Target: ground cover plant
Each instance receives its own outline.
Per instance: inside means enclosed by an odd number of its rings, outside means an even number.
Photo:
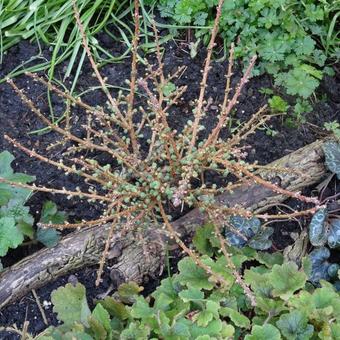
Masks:
[[[155,65],[146,62],[148,73],[138,76],[138,52],[139,29],[138,1],[135,1],[135,31],[132,47],[133,52],[129,95],[112,96],[93,59],[77,7],[75,6],[76,19],[85,49],[97,78],[108,99],[107,107],[92,107],[80,99],[61,90],[41,77],[30,75],[63,98],[84,109],[86,114],[86,123],[80,128],[71,125],[55,124],[30,101],[29,94],[23,93],[13,81],[9,82],[26,105],[52,130],[60,134],[65,139],[53,147],[63,146],[64,150],[60,161],[49,159],[8,136],[7,140],[29,155],[62,169],[67,173],[80,175],[88,185],[88,191],[43,187],[14,183],[3,177],[1,182],[26,189],[61,194],[69,198],[82,197],[102,205],[103,215],[99,220],[68,224],[41,222],[41,228],[69,229],[98,224],[111,223],[111,229],[107,247],[113,234],[132,229],[156,227],[163,227],[168,235],[174,238],[189,256],[190,266],[198,264],[197,270],[204,275],[210,286],[230,289],[232,281],[240,291],[233,298],[240,297],[252,312],[258,298],[256,289],[247,278],[242,279],[240,263],[234,263],[233,245],[245,244],[258,249],[268,249],[271,229],[262,230],[259,224],[260,219],[287,218],[312,214],[320,209],[320,202],[316,199],[282,189],[278,185],[264,180],[255,172],[260,166],[245,162],[246,150],[242,143],[258,126],[262,126],[271,116],[264,106],[249,121],[240,127],[229,138],[223,138],[223,131],[228,129],[228,120],[256,61],[253,57],[238,86],[231,88],[231,77],[235,47],[230,48],[229,67],[226,71],[226,92],[216,119],[216,124],[211,131],[205,131],[203,123],[208,106],[205,95],[214,44],[223,1],[220,1],[204,68],[200,94],[193,106],[192,115],[181,129],[172,129],[168,123],[168,117],[186,89],[176,86],[176,79],[184,70],[180,69],[172,74],[164,74],[157,30],[153,29],[157,45]],[[205,173],[208,169],[226,176],[231,174],[241,180],[258,183],[274,191],[310,204],[311,209],[282,215],[254,214],[242,208],[229,208],[217,206],[213,199],[216,194],[232,190],[235,184],[229,183],[225,186],[206,184]],[[219,259],[215,258],[211,261],[184,243],[171,227],[171,208],[198,206],[207,211],[213,224],[214,238],[223,254]],[[196,306],[196,300],[209,300],[209,293],[195,291],[190,284],[179,281],[189,293],[197,294],[202,297],[183,300],[181,294],[175,303],[187,303],[186,309],[193,326],[188,326],[188,322],[182,319],[179,326],[190,328],[182,330],[187,337],[190,331],[195,338],[199,335],[195,329],[195,322],[204,327],[219,317],[210,309],[217,304],[203,301]],[[92,322],[101,334],[91,328],[89,335],[100,338],[111,335],[116,326],[120,332],[126,326],[128,336],[136,337],[135,329],[139,324],[139,320],[123,325],[108,325],[107,313],[98,307]],[[332,325],[327,329],[323,322],[321,327],[319,317],[306,321],[306,313],[298,313],[288,308],[306,327],[306,334],[338,331],[338,325]],[[303,289],[309,274],[308,267],[304,273],[292,264],[283,265],[279,262],[274,270],[296,272],[300,283],[293,291],[287,288],[290,295]],[[237,321],[239,315],[228,309],[223,316],[231,319],[234,325],[220,328],[221,321],[216,323],[224,336],[232,335],[234,331],[238,332],[244,319]],[[264,326],[260,329],[254,326],[252,333],[273,332],[279,338],[279,331],[285,336],[285,315],[279,324]],[[146,320],[148,330],[164,336],[174,329],[159,330],[160,325],[170,325],[160,312],[157,326],[154,320]],[[148,99],[141,107],[136,105],[137,88]],[[108,157],[105,163],[94,159],[95,152],[105,153]],[[326,294],[336,301],[333,289],[324,282]],[[97,280],[98,285],[106,255],[104,251]],[[256,253],[246,248],[250,254],[246,259],[258,259]],[[274,298],[285,300],[287,295],[274,293]],[[259,270],[268,271],[269,278],[272,264]],[[84,326],[78,323],[75,328],[83,332]],[[78,292],[83,300],[83,289],[78,287]],[[84,302],[85,316],[89,312]],[[242,306],[237,304],[234,309],[238,311]],[[271,169],[277,171],[288,171],[285,169]],[[65,321],[66,317],[61,316],[60,320]],[[83,318],[85,327],[88,322]]]
[[[228,286],[217,286],[209,279],[209,275],[188,256],[178,263],[179,272],[164,279],[156,290],[148,297],[144,297],[139,293],[144,289],[133,282],[122,284],[114,295],[95,302],[95,308],[91,311],[87,301],[85,287],[79,283],[66,285],[52,292],[51,299],[54,311],[62,324],[56,327],[51,327],[34,338],[39,340],[76,338],[87,339],[230,339],[240,338],[249,339],[338,339],[340,332],[340,303],[339,294],[330,283],[322,281],[320,287],[314,287],[307,281],[311,274],[311,260],[307,257],[303,259],[303,265],[301,269],[293,262],[286,262],[281,252],[270,254],[254,250],[248,247],[243,248],[227,247],[232,261],[239,270],[245,266],[244,279],[254,293],[257,302],[256,307],[252,306],[233,274],[220,250],[220,242],[214,231],[214,225],[207,225],[197,230],[194,241],[200,260],[226,279]],[[19,330],[12,330],[20,334]]]
[[[339,32],[339,25],[340,1],[313,1],[298,2],[291,0],[273,1],[251,0],[247,1],[226,1],[223,7],[220,24],[220,32],[225,41],[226,45],[236,41],[235,55],[247,61],[255,52],[259,57],[259,62],[252,73],[259,74],[265,71],[272,75],[276,85],[283,87],[288,95],[296,95],[301,98],[295,104],[294,111],[297,116],[310,111],[310,107],[304,99],[310,97],[318,86],[324,74],[332,72],[328,65],[338,61],[340,57]],[[214,7],[218,1],[211,1],[201,0],[197,1],[183,0],[161,0],[158,7],[162,16],[167,17],[179,24],[191,24],[200,26],[211,25],[214,14]],[[199,28],[196,33],[198,37],[202,36],[205,41],[208,37],[206,29]]]
[[[56,244],[59,238],[59,233],[55,230],[46,230],[39,228],[34,231],[34,219],[29,210],[29,208],[26,204],[32,194],[32,190],[13,187],[5,183],[0,183],[0,269],[2,268],[1,261],[1,257],[4,257],[10,249],[16,248],[23,243],[25,238],[41,242],[46,246],[50,247]],[[1,177],[13,182],[25,184],[26,183],[31,183],[35,180],[35,176],[30,176],[26,174],[14,172],[11,165],[15,157],[7,151],[0,152],[0,173]],[[65,219],[65,213],[59,212],[56,205],[50,201],[46,201],[43,206],[40,221],[45,223],[54,222],[64,223]]]

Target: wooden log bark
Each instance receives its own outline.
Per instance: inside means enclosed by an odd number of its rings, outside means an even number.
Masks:
[[[106,225],[97,227],[86,228],[64,237],[55,248],[41,250],[0,273],[0,308],[31,291],[38,288],[59,277],[75,270],[98,263],[105,244],[110,226]],[[157,277],[162,270],[164,249],[164,241],[173,245],[173,241],[168,239],[161,228],[154,228],[141,235],[131,231],[126,234],[116,233],[110,243],[109,257],[114,263],[111,272],[111,278],[117,285],[125,281],[133,280],[141,284],[145,277]],[[270,164],[269,167],[283,167],[293,170],[285,172],[261,171],[261,177],[278,183],[283,188],[293,191],[299,191],[303,188],[320,182],[326,171],[323,161],[322,141],[317,141]],[[225,193],[215,198],[217,203],[231,207],[238,205],[256,212],[265,210],[270,205],[281,202],[287,198],[260,185],[254,184],[243,184],[232,193]],[[187,214],[172,223],[175,230],[183,237],[193,232],[197,226],[204,225],[207,216],[198,209],[194,209]],[[294,169],[306,175],[301,176]]]

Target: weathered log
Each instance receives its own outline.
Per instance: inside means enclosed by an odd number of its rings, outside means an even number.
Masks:
[[[55,248],[41,250],[0,273],[0,308],[31,291],[44,285],[60,276],[83,267],[98,264],[108,235],[109,225],[96,227],[86,228],[64,237]],[[156,277],[161,271],[163,264],[164,241],[170,242],[161,228],[154,228],[141,235],[132,231],[123,235],[119,232],[115,234],[111,242],[109,256],[115,263],[111,271],[111,277],[117,284],[123,281],[132,280],[141,283],[146,276]],[[261,177],[270,180],[276,180],[282,188],[292,191],[299,191],[303,188],[319,182],[325,174],[326,170],[323,163],[322,141],[317,141],[270,164],[271,169],[276,167],[293,169],[287,172],[261,171]],[[237,205],[255,211],[263,211],[270,205],[281,202],[286,198],[260,185],[245,183],[231,193],[224,193],[216,198],[217,203],[231,207]],[[172,223],[175,230],[183,237],[193,232],[197,226],[204,225],[207,216],[198,209],[193,209],[192,211]],[[298,170],[300,174],[293,170]]]

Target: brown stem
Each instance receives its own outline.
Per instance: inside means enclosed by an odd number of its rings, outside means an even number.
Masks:
[[[217,7],[214,25],[212,30],[210,42],[208,46],[207,52],[207,56],[205,60],[205,64],[203,72],[203,77],[201,83],[201,87],[198,100],[196,109],[194,113],[195,117],[192,128],[192,135],[189,152],[191,152],[192,148],[195,147],[198,130],[199,125],[202,115],[203,104],[209,71],[210,71],[210,65],[212,56],[212,52],[215,45],[215,41],[218,31],[218,27],[222,11],[222,7],[224,3],[224,0],[220,0]]]
[[[139,148],[137,138],[135,132],[133,120],[134,106],[134,97],[136,89],[137,67],[138,56],[137,55],[137,51],[139,40],[140,33],[139,10],[139,0],[134,0],[134,26],[135,30],[132,42],[132,58],[131,67],[130,88],[130,92],[127,100],[128,104],[127,111],[127,124],[129,125],[129,129],[128,129],[131,140],[132,149],[134,154],[137,155],[139,154]]]
[[[129,126],[125,118],[121,112],[119,107],[116,102],[111,95],[107,87],[105,82],[100,73],[91,53],[88,43],[84,27],[81,21],[76,1],[72,0],[74,10],[74,14],[76,21],[78,27],[82,38],[82,42],[88,58],[95,74],[101,86],[109,101],[109,102],[113,109],[115,114],[118,116],[122,123],[122,125],[125,129],[129,130]]]
[[[205,143],[204,147],[206,147],[211,144],[215,142],[218,138],[220,131],[224,125],[227,118],[233,108],[237,103],[238,99],[245,84],[248,82],[250,75],[255,63],[257,57],[253,56],[248,67],[239,84],[236,89],[235,93],[233,97],[229,102],[226,108],[222,107],[222,109],[219,120],[216,126],[211,133]],[[227,86],[229,87],[228,83],[227,81]],[[228,91],[228,87],[227,88],[226,91]],[[225,105],[225,103],[222,104]]]

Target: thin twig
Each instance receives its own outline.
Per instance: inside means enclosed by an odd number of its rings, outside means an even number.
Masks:
[[[34,297],[40,312],[45,325],[48,326],[48,324],[49,324],[44,310],[41,305],[39,298],[35,290],[36,289],[32,289],[32,293]]]

